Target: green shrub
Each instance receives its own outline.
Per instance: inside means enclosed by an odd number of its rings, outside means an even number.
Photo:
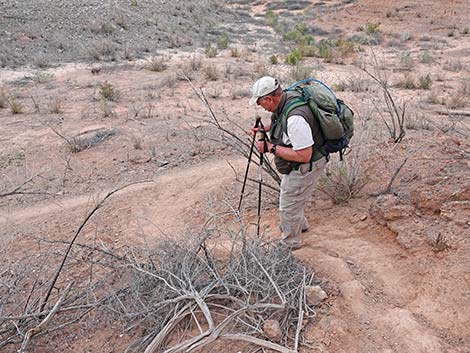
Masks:
[[[272,55],[270,58],[270,62],[273,66],[274,65],[278,64],[278,59],[276,55]]]
[[[212,58],[216,57],[218,53],[218,52],[217,48],[210,45],[204,50],[207,56],[207,57]]]
[[[99,85],[99,93],[102,98],[107,101],[111,101],[115,102],[119,100],[120,96],[120,92],[116,89],[115,89],[113,85],[107,82],[106,82]]]
[[[364,31],[368,34],[375,34],[379,32],[380,23],[368,22],[364,27]]]
[[[278,15],[271,10],[269,10],[266,12],[265,19],[267,24],[272,27],[277,27],[277,26],[279,23],[279,15]]]
[[[296,48],[290,54],[289,53],[285,59],[285,63],[291,65],[297,65],[303,58],[302,53]]]
[[[419,58],[419,61],[424,64],[430,64],[434,62],[435,60],[433,56],[429,53],[427,52],[425,52],[421,54]]]
[[[428,74],[421,76],[418,78],[419,84],[419,88],[427,90],[430,89],[432,83],[432,79],[429,73]]]
[[[229,42],[229,38],[227,34],[225,33],[223,34],[218,36],[216,41],[218,49],[227,49],[228,47]]]

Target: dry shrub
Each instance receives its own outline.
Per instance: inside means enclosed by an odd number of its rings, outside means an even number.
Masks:
[[[408,73],[406,73],[401,80],[396,83],[395,86],[399,88],[406,89],[416,89],[417,87],[415,77]]]
[[[59,114],[63,112],[63,102],[61,99],[57,98],[54,99],[49,102],[49,109],[50,113],[55,114]]]
[[[11,97],[8,99],[8,103],[11,113],[14,114],[19,114],[23,113],[24,109],[24,105],[15,97]]]
[[[4,90],[0,88],[0,108],[6,108],[8,105],[8,98],[7,94]]]
[[[162,55],[163,56],[154,56],[148,59],[144,67],[148,70],[156,72],[161,72],[165,71],[168,67],[166,63],[168,59],[168,58]]]
[[[358,149],[344,157],[344,161],[340,161],[337,159],[332,159],[327,166],[324,174],[321,178],[318,185],[318,189],[327,195],[335,204],[345,202],[358,195],[368,182],[369,178],[365,166],[365,157],[360,155],[363,149]]]
[[[426,116],[422,115],[410,115],[406,121],[405,126],[407,129],[412,130],[432,130],[431,124],[429,120],[424,117]]]
[[[204,70],[206,78],[210,81],[217,81],[219,78],[219,73],[216,66],[212,64],[208,66]]]
[[[83,135],[68,136],[51,127],[51,128],[59,137],[63,139],[72,153],[77,153],[95,146],[110,138],[116,134],[116,131],[113,129],[101,129],[92,133],[87,134]]]

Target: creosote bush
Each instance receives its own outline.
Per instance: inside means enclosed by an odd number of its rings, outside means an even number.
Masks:
[[[333,160],[327,165],[324,176],[319,181],[318,188],[330,198],[335,203],[340,203],[345,202],[358,195],[364,187],[369,181],[368,175],[364,169],[363,160],[359,158],[358,153],[351,153],[345,157],[343,161]]]

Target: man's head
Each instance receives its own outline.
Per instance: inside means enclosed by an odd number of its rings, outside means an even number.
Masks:
[[[282,95],[282,90],[280,85],[277,79],[268,76],[264,76],[256,81],[253,86],[252,91],[252,97],[249,102],[250,106],[255,104],[262,106],[266,111],[274,112],[277,108],[281,99]]]

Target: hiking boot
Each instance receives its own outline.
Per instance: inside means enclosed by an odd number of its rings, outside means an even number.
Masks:
[[[298,250],[302,247],[302,243],[300,242],[289,242],[285,240],[281,240],[280,243],[281,245],[289,248],[293,251]]]

